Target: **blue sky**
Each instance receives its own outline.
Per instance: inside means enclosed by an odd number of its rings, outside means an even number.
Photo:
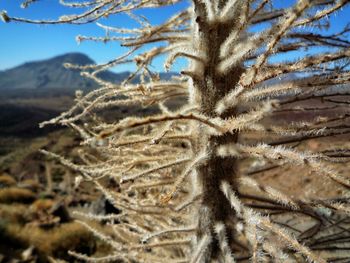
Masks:
[[[75,40],[76,35],[103,36],[105,31],[93,24],[81,25],[39,25],[16,23],[10,23],[6,24],[0,22],[0,70],[7,69],[28,61],[44,59],[69,52],[81,52],[86,54],[99,63],[105,62],[124,53],[127,50],[123,48],[117,43],[111,43],[105,44],[99,43],[83,42],[79,46]],[[26,9],[20,8],[21,0],[0,0],[0,10],[6,10],[10,16],[24,17],[34,19],[54,19],[59,17],[64,14],[70,14],[79,13],[78,9],[69,9],[58,4],[58,0],[42,0]],[[174,6],[157,9],[152,9],[142,10],[142,14],[149,18],[152,23],[159,24],[171,15],[188,6],[190,0],[186,0]],[[337,31],[350,21],[350,10],[349,6],[335,17],[331,18],[335,23],[330,32]],[[130,27],[134,27],[134,22],[124,15],[121,15],[108,19],[100,21],[105,24],[113,26]],[[281,7],[291,4],[294,0],[277,0],[276,3]],[[157,60],[154,64],[155,70],[162,70],[162,60]],[[114,69],[118,71],[131,70],[130,66],[125,66]],[[176,70],[183,65],[179,60],[173,69]]]
[[[123,48],[117,43],[109,43],[105,44],[86,41],[78,45],[74,38],[78,35],[99,36],[104,36],[105,32],[94,24],[78,25],[37,25],[21,23],[9,23],[5,24],[0,21],[0,70],[4,70],[28,61],[44,59],[69,52],[81,52],[86,54],[98,63],[106,62],[115,57],[124,53],[127,49]],[[77,14],[81,10],[77,9],[64,7],[58,4],[58,0],[43,0],[36,3],[25,9],[20,8],[21,0],[0,0],[0,11],[5,9],[10,16],[22,17],[34,19],[56,19],[65,14]],[[163,7],[159,9],[152,9],[142,10],[142,14],[146,16],[154,24],[160,24],[173,14],[187,7],[189,2],[185,1],[172,7]],[[107,25],[125,27],[132,27],[137,24],[125,15],[119,15],[109,19],[101,20],[100,22]],[[131,69],[126,66],[115,70],[120,71]],[[156,61],[155,67],[160,68],[160,61]]]

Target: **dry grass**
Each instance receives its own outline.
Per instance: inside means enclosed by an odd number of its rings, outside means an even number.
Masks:
[[[8,188],[0,189],[0,203],[29,203],[35,200],[36,195],[31,191],[27,189],[24,189],[16,187],[10,187]]]
[[[38,199],[30,206],[30,210],[34,212],[35,211],[47,211],[53,207],[54,203],[55,202],[51,199]]]
[[[11,239],[12,243],[21,245],[26,247],[33,246],[37,251],[41,258],[45,258],[48,256],[52,256],[68,260],[70,258],[67,253],[68,250],[78,251],[90,254],[94,252],[95,247],[95,243],[92,237],[92,234],[81,225],[75,222],[63,224],[49,230],[45,230],[37,226],[30,224],[25,225],[24,227],[18,224],[8,224],[5,229],[6,237]]]
[[[0,204],[0,220],[2,220],[5,222],[9,222],[19,224],[23,224],[29,221],[29,216],[28,209],[27,205],[21,204]]]
[[[73,263],[73,259],[68,255],[68,251],[71,250],[91,254],[95,252],[96,246],[96,242],[91,233],[85,227],[78,223],[74,222],[65,223],[51,228],[43,228],[39,225],[34,223],[33,219],[37,213],[44,213],[51,208],[54,202],[48,199],[38,199],[30,205],[16,203],[6,204],[0,204],[0,254],[4,254],[11,258],[19,258],[22,250],[30,247],[34,247],[35,253],[38,257],[36,262],[47,262],[48,257],[64,259]]]
[[[20,187],[23,188],[28,189],[34,192],[38,192],[39,190],[43,188],[43,187],[40,183],[33,179],[26,179],[22,181],[19,184]]]
[[[5,174],[0,176],[0,188],[5,187],[12,186],[16,185],[17,182],[16,181],[12,176]]]

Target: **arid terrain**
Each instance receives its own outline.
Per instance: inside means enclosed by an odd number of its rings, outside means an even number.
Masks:
[[[118,213],[116,209],[88,184],[81,184],[77,190],[73,185],[77,174],[40,153],[41,148],[68,157],[74,161],[79,162],[79,137],[67,127],[58,127],[53,125],[40,129],[38,123],[53,118],[74,105],[75,95],[75,90],[82,89],[85,94],[95,86],[92,82],[82,80],[78,72],[71,72],[61,68],[64,61],[80,64],[89,64],[94,62],[84,55],[72,53],[43,61],[27,63],[15,68],[0,73],[0,233],[0,262],[62,262],[57,259],[74,262],[73,258],[67,254],[68,250],[72,250],[89,254],[105,255],[109,248],[94,238],[91,233],[85,227],[74,221],[73,212],[77,210],[99,214]],[[112,108],[105,114],[106,118],[114,121],[129,115],[140,116],[156,111],[155,107],[147,108],[140,108],[122,107],[124,108]],[[130,73],[125,72],[117,74],[109,72],[103,76],[118,83]],[[184,102],[180,101],[172,103],[174,107]],[[172,74],[164,74],[163,78],[168,78]],[[96,224],[97,229],[103,227]]]
[[[12,262],[13,258],[21,262],[54,262],[58,259],[74,262],[72,258],[67,254],[68,249],[90,254],[103,254],[110,249],[93,237],[91,233],[78,223],[74,222],[73,210],[106,214],[117,211],[87,182],[75,190],[74,181],[77,174],[54,161],[47,158],[38,151],[42,148],[68,157],[72,160],[79,162],[79,138],[74,132],[66,128],[53,127],[42,131],[37,128],[38,122],[54,116],[60,111],[73,103],[73,97],[68,96],[28,99],[19,99],[7,105],[15,105],[19,113],[24,112],[28,113],[28,118],[16,119],[16,111],[9,111],[14,114],[6,122],[2,121],[1,136],[0,171],[0,262]],[[344,190],[329,180],[308,172],[306,168],[291,166],[273,167],[263,172],[250,175],[258,180],[283,192],[295,197],[312,198],[313,196],[336,197],[344,194]],[[301,149],[326,150],[332,148],[349,146],[349,134],[331,138],[327,137],[320,140],[309,140],[297,146]],[[120,108],[110,112],[118,119],[129,114],[137,115],[145,114],[143,109]],[[313,116],[290,114],[277,117],[272,121],[299,120],[304,117],[309,119]],[[350,170],[346,163],[340,163],[335,166],[346,176]],[[249,168],[243,165],[242,170],[249,172]],[[337,114],[336,112],[328,112],[327,115]],[[101,229],[103,226],[96,224]],[[48,103],[51,99],[54,103]]]
[[[73,219],[77,217],[72,211],[81,211],[102,214],[116,213],[120,212],[110,204],[87,182],[75,189],[75,172],[44,156],[38,150],[43,149],[65,156],[74,161],[79,162],[79,149],[82,147],[77,134],[67,128],[49,126],[40,130],[38,124],[57,115],[74,104],[74,89],[52,87],[44,89],[23,87],[19,89],[3,89],[0,98],[0,263],[7,262],[74,262],[74,260],[66,251],[72,250],[91,255],[103,255],[111,249],[93,237],[91,232]],[[329,180],[308,172],[302,167],[296,167],[292,165],[280,167],[271,165],[271,168],[260,172],[251,173],[252,177],[291,196],[313,199],[313,196],[328,198],[341,196],[344,190]],[[315,100],[310,100],[291,107],[296,110],[282,111],[266,119],[266,123],[308,121],[321,113],[317,108],[328,108],[322,111],[322,116],[335,116],[347,113],[347,97],[340,97],[344,102],[344,107],[333,108],[331,103]],[[308,140],[294,145],[302,149],[324,151],[341,147],[349,148],[349,133],[339,136]],[[107,115],[110,120],[116,121],[126,116],[138,116],[157,110],[156,107],[145,109],[141,107],[122,107],[110,109]],[[334,165],[344,175],[349,175],[350,167],[345,163],[338,163]],[[183,104],[186,98],[171,102],[173,108]],[[309,111],[307,115],[299,108],[314,107],[315,111]],[[241,169],[248,174],[253,170],[243,165]],[[95,227],[102,228],[107,227],[96,223]],[[256,164],[264,166],[269,164]]]

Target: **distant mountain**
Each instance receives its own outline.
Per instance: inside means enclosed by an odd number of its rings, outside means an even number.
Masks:
[[[69,63],[82,65],[95,64],[93,60],[84,54],[80,53],[70,53],[62,55],[50,59],[32,62],[28,62],[14,68],[0,72],[0,89],[55,89],[59,88],[86,89],[93,88],[97,86],[95,82],[81,76],[78,70],[67,69],[63,67],[63,63]],[[100,73],[100,77],[104,79],[115,83],[119,83],[125,79],[130,74],[129,72],[115,73],[108,71]],[[161,78],[169,79],[174,73],[162,73]]]
[[[84,65],[94,63],[90,58],[82,54],[76,53],[64,54],[66,55],[59,56],[46,60],[25,63],[12,69],[0,72],[0,89],[30,89],[34,88],[41,89],[53,88],[72,87],[77,88],[84,87],[88,87],[92,85],[91,81],[82,78],[77,70],[68,70],[63,67],[63,63],[75,63]]]

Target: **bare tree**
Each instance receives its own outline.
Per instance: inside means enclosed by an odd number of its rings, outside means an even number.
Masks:
[[[68,68],[81,69],[83,75],[96,81],[102,87],[84,96],[79,92],[75,107],[52,120],[42,123],[67,125],[79,132],[87,149],[81,156],[83,164],[77,164],[53,153],[44,152],[81,174],[77,180],[91,181],[122,212],[117,215],[80,215],[92,220],[110,220],[111,233],[103,233],[82,220],[87,227],[111,246],[114,253],[100,259],[72,252],[76,257],[92,262],[122,259],[128,262],[234,262],[250,260],[256,262],[349,262],[349,195],[345,193],[350,187],[349,176],[340,172],[339,167],[347,164],[349,145],[334,142],[350,132],[348,107],[349,58],[350,54],[349,25],[335,33],[326,33],[332,20],[328,20],[348,4],[348,0],[299,0],[284,9],[278,9],[273,0],[193,0],[188,8],[173,16],[161,25],[152,25],[147,18],[132,12],[141,9],[177,4],[181,0],[92,0],[73,2],[60,0],[61,5],[74,8],[85,8],[81,14],[61,17],[57,20],[32,20],[14,17],[2,12],[4,22],[20,22],[44,24],[82,24],[94,22],[107,32],[105,37],[78,36],[77,41],[120,41],[123,46],[131,48],[129,52],[105,64],[80,66],[67,64]],[[274,170],[282,173],[289,170],[288,175],[305,177],[310,173],[344,194],[291,196],[279,189],[278,184],[271,186],[259,177]],[[158,105],[157,114],[141,117],[128,117],[116,122],[106,121],[98,116],[102,109],[117,107],[140,107]],[[176,58],[183,57],[189,61],[189,66],[171,80],[164,80],[149,67],[154,59],[166,54],[165,69],[169,71]],[[126,63],[135,63],[138,69],[120,84],[110,83],[99,77],[100,71]],[[119,14],[126,13],[140,24],[138,28],[117,28],[100,24],[99,19]],[[315,142],[329,137],[334,143],[326,149],[308,148],[307,140]],[[187,102],[180,108],[174,109],[166,102],[187,96]],[[118,190],[104,184],[106,178],[112,178],[118,184]],[[34,0],[23,3],[26,8]]]

